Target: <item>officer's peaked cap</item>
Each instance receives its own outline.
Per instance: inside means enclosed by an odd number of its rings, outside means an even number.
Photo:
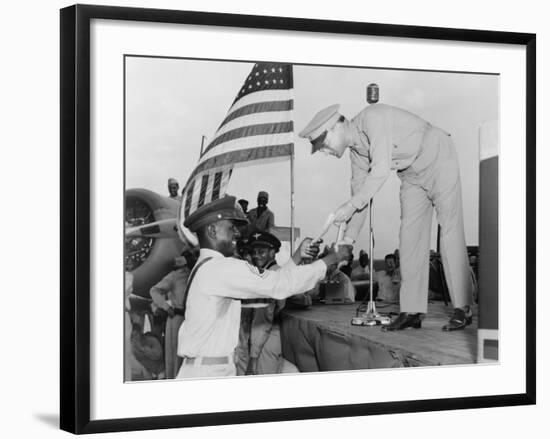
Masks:
[[[334,104],[318,112],[309,123],[299,134],[300,137],[309,139],[312,144],[312,154],[317,151],[322,147],[326,132],[334,126],[341,116],[339,112],[340,104]]]
[[[251,234],[248,241],[248,245],[252,247],[256,246],[261,247],[266,247],[274,249],[277,251],[281,248],[281,242],[277,237],[270,233],[263,231],[258,231]]]
[[[187,217],[184,222],[184,226],[193,232],[195,232],[204,226],[221,220],[231,220],[240,224],[248,224],[248,220],[241,207],[237,202],[236,196],[226,196],[225,197],[217,199],[200,207]]]

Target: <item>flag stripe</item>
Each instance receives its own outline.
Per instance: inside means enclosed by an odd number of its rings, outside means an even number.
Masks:
[[[294,143],[284,144],[274,145],[243,149],[232,151],[222,154],[216,155],[209,159],[204,161],[196,167],[190,178],[190,180],[194,179],[200,173],[211,169],[226,166],[230,164],[263,159],[273,158],[292,155]]]
[[[204,204],[206,196],[208,186],[209,176],[208,174],[204,174],[202,177],[201,187],[198,204],[198,207],[200,207]]]
[[[191,204],[192,200],[192,196],[194,189],[195,181],[190,179],[187,184],[186,187],[185,208],[185,217],[187,217],[190,211]]]
[[[222,172],[218,172],[215,174],[214,181],[212,195],[212,200],[215,200],[219,198],[220,191],[222,178]]]
[[[201,159],[201,163],[217,155],[241,149],[247,149],[265,146],[285,144],[293,142],[294,138],[294,132],[288,132],[290,133],[275,134],[267,136],[254,136],[242,138],[227,142],[217,147],[213,150],[203,155]]]
[[[195,175],[193,183],[200,181],[204,183],[204,185],[201,184],[199,191],[197,183],[194,189],[189,191],[186,195],[190,200],[189,207],[189,211],[192,212],[203,205],[208,203],[220,197],[220,195],[227,186],[233,169],[231,163],[229,166],[219,167],[209,169]],[[213,181],[215,182],[212,184],[208,184]]]
[[[256,113],[240,117],[229,122],[218,130],[215,138],[217,138],[228,132],[241,128],[258,125],[273,124],[289,122],[289,113],[280,111],[278,112]]]
[[[215,138],[204,151],[205,154],[221,143],[245,137],[265,135],[284,133],[293,131],[293,121],[288,121],[286,122],[270,124],[272,123],[254,125],[238,128],[227,132]]]
[[[236,109],[228,114],[228,115],[221,124],[220,128],[229,122],[237,118],[251,114],[257,113],[274,112],[285,111],[289,111],[293,109],[293,100],[287,100],[283,101],[275,101],[259,102],[246,105]]]

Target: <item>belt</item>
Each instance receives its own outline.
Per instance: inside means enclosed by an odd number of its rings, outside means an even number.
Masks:
[[[204,356],[198,357],[183,357],[183,364],[190,365],[200,366],[201,365],[212,365],[233,364],[233,355],[229,356],[213,357]]]
[[[258,304],[270,304],[274,302],[275,300],[271,298],[263,298],[259,299],[241,299],[241,305]]]
[[[175,315],[185,316],[185,309],[183,308],[173,307],[175,308],[172,308]]]

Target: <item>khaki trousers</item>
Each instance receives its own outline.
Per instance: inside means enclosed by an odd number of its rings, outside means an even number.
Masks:
[[[441,227],[440,244],[441,257],[452,303],[456,307],[470,305],[472,301],[472,293],[464,231],[463,214],[459,168],[455,149],[450,135],[435,127],[430,127],[425,132],[420,153],[411,166],[397,174],[401,180],[400,199],[401,203],[400,256],[402,282],[400,290],[400,304],[401,312],[427,312],[428,287],[429,283],[429,256],[432,218],[434,206],[437,220]]]

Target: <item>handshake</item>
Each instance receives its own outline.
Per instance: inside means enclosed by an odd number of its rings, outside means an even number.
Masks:
[[[351,245],[338,243],[337,245],[333,244],[329,247],[326,248],[321,258],[328,267],[350,260],[353,247]],[[300,245],[293,256],[294,261],[298,264],[302,259],[315,259],[319,256],[322,239],[313,241],[313,238],[305,238]]]

